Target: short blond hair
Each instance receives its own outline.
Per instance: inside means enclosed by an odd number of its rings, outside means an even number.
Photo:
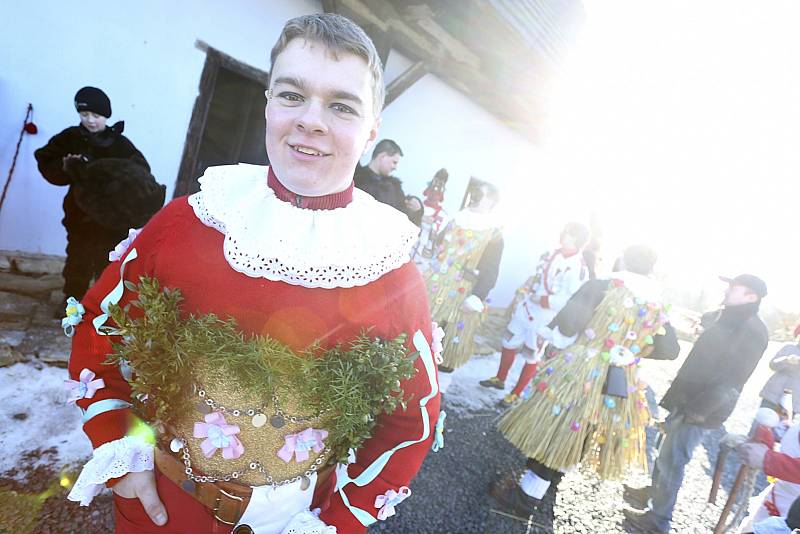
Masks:
[[[373,79],[373,109],[375,117],[379,117],[382,110],[385,97],[385,88],[383,78],[383,66],[374,44],[364,30],[346,17],[331,13],[318,13],[294,18],[287,21],[270,55],[271,69],[275,65],[275,60],[293,39],[298,38],[323,44],[335,57],[337,52],[349,53],[361,58],[366,62]]]

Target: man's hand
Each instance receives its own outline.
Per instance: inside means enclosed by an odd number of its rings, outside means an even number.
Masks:
[[[112,491],[121,497],[126,498],[138,498],[152,522],[159,526],[163,526],[168,520],[166,510],[157,493],[154,472],[150,470],[141,472],[132,472],[125,475],[112,487]]]
[[[62,168],[65,172],[69,170],[69,167],[75,162],[83,160],[83,156],[74,154],[68,154],[62,158]]]
[[[698,425],[705,423],[705,417],[701,415],[694,413],[690,412],[683,415],[683,423],[687,424]]]
[[[470,312],[479,313],[483,311],[484,305],[479,297],[475,295],[471,295],[462,302],[461,309],[466,312]]]
[[[765,444],[754,442],[747,442],[736,448],[742,462],[753,469],[763,470],[764,464],[765,456],[769,449]]]

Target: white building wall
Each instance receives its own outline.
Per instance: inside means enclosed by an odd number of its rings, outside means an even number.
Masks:
[[[63,254],[65,245],[61,203],[66,189],[48,184],[38,172],[32,152],[64,128],[79,122],[71,101],[77,88],[94,84],[109,93],[114,113],[109,121],[126,120],[126,134],[146,156],[157,179],[168,186],[167,196],[171,196],[206,55],[194,45],[198,39],[243,62],[267,70],[269,51],[287,18],[320,10],[320,2],[309,0],[232,0],[222,3],[209,0],[141,1],[128,5],[89,0],[76,4],[50,0],[1,3],[0,8],[0,128],[0,168],[3,178],[9,168],[28,101],[33,103],[40,134],[24,138],[8,197],[0,215],[0,249]],[[543,248],[553,246],[566,216],[558,211],[569,207],[545,183],[536,147],[475,103],[434,76],[426,75],[385,110],[380,136],[396,139],[406,153],[397,172],[408,193],[420,195],[435,171],[445,166],[450,173],[445,206],[452,214],[457,210],[470,176],[494,182],[501,190],[506,228],[506,247],[498,285],[491,297],[495,305],[505,305]],[[387,64],[387,83],[408,66],[409,61],[393,51]]]
[[[520,134],[501,123],[496,117],[433,75],[428,74],[384,110],[380,138],[390,138],[398,142],[405,153],[395,174],[402,179],[405,192],[422,197],[425,186],[439,168],[446,167],[449,173],[444,206],[451,215],[458,210],[471,176],[494,183],[500,189],[501,201],[498,209],[505,224],[504,236],[505,246],[498,283],[489,298],[495,306],[506,306],[515,290],[530,274],[542,252],[558,245],[559,231],[568,220],[588,218],[570,205],[568,192],[548,178],[548,162],[535,145]],[[386,77],[388,83],[412,62],[393,50],[387,62]],[[369,162],[369,153],[361,162]]]
[[[125,120],[125,133],[149,160],[154,176],[168,187],[167,198],[171,197],[206,55],[194,45],[198,39],[252,66],[268,70],[268,54],[287,18],[320,10],[321,2],[308,0],[230,0],[223,2],[208,0],[141,0],[129,3],[88,0],[76,3],[51,0],[0,3],[0,168],[4,180],[15,148],[27,103],[34,103],[34,119],[40,130],[37,136],[25,136],[4,207],[0,213],[0,249],[63,254],[67,237],[60,223],[62,213],[61,203],[67,188],[49,185],[38,172],[33,152],[60,131],[79,122],[71,100],[81,86],[92,85],[101,88],[110,96],[113,114],[108,123]]]

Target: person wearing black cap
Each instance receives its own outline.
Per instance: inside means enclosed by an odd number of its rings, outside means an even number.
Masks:
[[[668,532],[678,492],[682,483],[685,467],[691,459],[694,449],[702,440],[707,431],[720,427],[733,411],[743,387],[765,351],[769,339],[766,327],[757,314],[762,298],[767,295],[767,287],[764,281],[754,275],[745,274],[732,278],[721,278],[730,285],[726,291],[723,308],[714,318],[706,320],[706,327],[695,343],[689,355],[660,403],[670,413],[665,423],[665,432],[653,473],[651,486],[646,488],[625,487],[624,499],[630,504],[645,511],[623,510],[627,524],[647,533]]]
[[[80,125],[67,128],[50,139],[47,144],[34,152],[41,175],[54,186],[70,186],[63,201],[64,217],[62,222],[67,232],[67,256],[63,271],[64,283],[64,302],[71,296],[80,300],[88,288],[91,280],[99,275],[107,264],[109,251],[127,236],[129,228],[140,228],[164,203],[164,187],[157,184],[150,173],[150,167],[144,156],[123,133],[125,123],[121,121],[107,128],[106,123],[112,112],[109,97],[101,90],[94,87],[85,87],[76,92],[74,106],[80,117]],[[64,304],[56,310],[55,316],[64,316]]]

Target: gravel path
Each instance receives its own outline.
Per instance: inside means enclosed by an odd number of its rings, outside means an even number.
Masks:
[[[394,533],[430,532],[453,533],[564,533],[627,532],[621,526],[623,515],[622,483],[618,482],[601,482],[590,474],[579,470],[565,475],[553,504],[552,492],[548,492],[541,508],[532,517],[538,526],[502,516],[492,511],[494,504],[487,494],[488,486],[513,469],[524,469],[524,458],[494,429],[499,413],[494,404],[503,396],[501,392],[480,388],[476,381],[491,375],[497,368],[499,354],[476,358],[453,374],[446,396],[445,408],[448,412],[445,448],[438,453],[431,453],[411,486],[412,495],[394,520],[378,526],[375,530]],[[719,440],[726,433],[721,429],[708,433],[702,445],[698,447],[687,469],[675,512],[672,533],[707,533],[713,530],[740,464],[729,456],[717,500],[719,507],[707,503]],[[769,374],[766,357],[752,377],[726,426],[731,432],[747,433],[759,401],[757,393]],[[663,395],[691,346],[682,342],[681,360],[673,362],[648,361],[642,370],[651,388],[649,395],[652,404]],[[642,486],[649,483],[649,477],[638,473],[625,481],[631,485]],[[516,378],[520,365],[519,361],[510,373],[509,385]],[[755,489],[759,492],[767,484],[762,474]],[[781,344],[771,344],[766,354],[771,357]],[[651,430],[647,433],[652,454],[655,432]]]
[[[472,533],[621,532],[622,509],[621,484],[617,482],[600,482],[580,470],[565,476],[556,499],[549,492],[541,507],[532,517],[534,524],[502,516],[492,511],[493,504],[487,495],[488,486],[513,469],[521,470],[525,459],[494,430],[499,413],[495,405],[503,393],[479,387],[477,382],[496,371],[499,354],[477,357],[453,374],[442,379],[449,383],[444,406],[448,413],[445,448],[438,453],[430,453],[412,486],[412,496],[398,508],[397,516],[372,528],[372,532],[409,533]],[[110,494],[103,494],[87,509],[65,500],[66,490],[59,485],[60,475],[75,476],[68,466],[64,466],[56,448],[11,452],[19,456],[16,467],[0,473],[0,532],[74,533],[108,532],[113,529]],[[708,434],[689,465],[675,514],[674,533],[705,533],[711,531],[719,515],[720,507],[706,503],[719,439],[723,434],[722,430]],[[745,390],[727,426],[731,431],[743,433],[748,430],[759,401],[757,393],[769,374],[765,357]],[[643,370],[652,388],[653,399],[661,397],[680,364],[676,362],[647,362]],[[729,459],[718,501],[723,504],[738,465],[734,459]],[[1,413],[0,437],[16,431],[13,423],[17,414]],[[0,376],[24,365],[31,367],[30,373],[40,372],[33,362],[0,369]],[[648,478],[638,474],[627,481],[635,485],[646,485]],[[518,361],[510,375],[509,385],[516,377],[521,366]],[[780,345],[772,343],[766,354],[771,357]],[[689,347],[686,343],[681,351],[684,358]],[[767,484],[761,477],[757,490]]]

